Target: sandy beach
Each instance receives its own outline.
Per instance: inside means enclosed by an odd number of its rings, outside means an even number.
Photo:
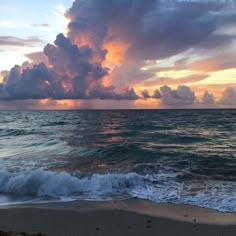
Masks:
[[[105,236],[136,235],[143,235],[184,236],[182,235],[201,236],[236,236],[236,214],[227,213],[227,214],[211,210],[195,207],[183,205],[163,204],[157,204],[146,201],[138,200],[127,200],[129,201],[111,202],[84,202],[58,203],[37,205],[2,207],[0,210],[0,227],[1,235],[31,235],[74,236],[88,236],[101,235]]]

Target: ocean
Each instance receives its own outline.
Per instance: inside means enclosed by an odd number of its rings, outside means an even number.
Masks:
[[[77,200],[98,201],[122,200],[132,198],[144,199],[159,203],[188,204],[213,209],[224,212],[236,212],[236,110],[92,110],[90,111],[0,111],[0,205],[23,204],[53,202],[64,202]]]

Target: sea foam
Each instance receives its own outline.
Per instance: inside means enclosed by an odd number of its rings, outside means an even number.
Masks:
[[[11,173],[3,170],[0,174],[0,193],[3,195],[13,195],[19,198],[30,197],[36,199],[42,199],[48,197],[62,201],[81,200],[98,200],[103,201],[115,199],[123,199],[137,197],[135,198],[145,199],[161,203],[165,202],[183,204],[189,204],[214,209],[225,212],[236,212],[236,184],[232,182],[226,182],[218,183],[210,182],[199,190],[196,190],[193,183],[188,183],[178,182],[175,176],[169,174],[141,175],[136,173],[116,174],[94,174],[86,177],[77,173],[71,174],[64,172],[38,171],[28,171],[16,173]]]

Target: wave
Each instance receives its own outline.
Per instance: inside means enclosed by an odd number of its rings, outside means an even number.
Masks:
[[[49,133],[42,131],[39,129],[21,129],[17,128],[19,129],[0,129],[1,135],[0,133],[0,137],[6,137],[13,136],[13,137],[29,135],[45,135]]]
[[[47,171],[26,171],[18,173],[12,173],[5,171],[0,172],[0,192],[6,194],[12,194],[20,196],[49,197],[54,197],[65,198],[63,197],[79,198],[83,196],[86,196],[90,198],[105,198],[111,194],[123,194],[127,193],[135,187],[137,183],[142,184],[142,177],[134,173],[126,174],[128,175],[117,174],[113,174],[103,175],[95,174],[89,177],[85,177],[81,178],[71,175],[67,173],[58,173]]]
[[[64,172],[59,173],[48,171],[26,171],[17,173],[13,173],[5,171],[0,171],[0,191],[1,195],[12,195],[22,199],[28,197],[36,199],[41,199],[49,197],[62,201],[81,200],[98,200],[103,201],[105,200],[135,198],[145,199],[161,203],[165,202],[172,203],[187,204],[214,209],[225,212],[236,212],[236,200],[234,197],[236,193],[236,184],[232,182],[213,183],[208,183],[207,186],[201,187],[196,185],[178,182],[175,175],[162,173],[153,175],[147,175],[143,176],[136,173],[118,174],[95,174],[88,176],[84,176],[80,174],[71,174]]]

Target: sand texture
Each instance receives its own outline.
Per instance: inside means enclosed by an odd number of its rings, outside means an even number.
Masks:
[[[56,204],[37,206],[26,206],[6,208],[0,210],[0,235],[30,235],[38,236],[42,235],[63,236],[94,236],[98,235],[105,236],[152,236],[156,235],[167,236],[229,236],[236,236],[236,214],[225,214],[214,211],[194,207],[177,205],[161,204],[155,204],[144,201],[127,201],[122,203],[84,203]],[[141,206],[146,207],[141,214]],[[134,206],[139,207],[136,211]]]

